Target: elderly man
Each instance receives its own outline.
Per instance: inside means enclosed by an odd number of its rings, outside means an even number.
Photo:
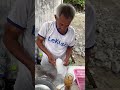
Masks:
[[[57,8],[57,9],[55,17],[55,21],[49,21],[44,23],[41,28],[39,32],[38,33],[38,37],[36,42],[39,48],[43,51],[43,55],[41,63],[41,65],[46,67],[49,66],[55,66],[56,62],[57,57],[58,58],[62,59],[64,63],[63,63],[66,67],[69,63],[69,59],[72,52],[72,49],[75,43],[75,32],[72,26],[70,26],[70,24],[73,19],[75,15],[75,10],[73,6],[69,4],[60,4]],[[44,41],[44,45],[43,43]]]

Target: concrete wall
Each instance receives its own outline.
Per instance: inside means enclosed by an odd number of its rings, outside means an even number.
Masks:
[[[36,33],[36,35],[41,26],[44,22],[50,20],[54,20],[54,13],[57,6],[63,2],[63,0],[35,0],[35,21]]]

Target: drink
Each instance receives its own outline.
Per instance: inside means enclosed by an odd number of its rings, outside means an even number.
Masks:
[[[65,78],[64,78],[65,90],[71,90],[71,88],[73,81],[73,75],[71,74],[66,74]]]

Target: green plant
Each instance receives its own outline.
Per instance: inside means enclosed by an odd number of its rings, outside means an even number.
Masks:
[[[84,8],[85,4],[85,0],[65,0],[62,2],[67,3],[69,3],[75,6],[77,6],[77,10],[80,6],[80,8]],[[79,7],[78,8],[78,6],[79,6]]]

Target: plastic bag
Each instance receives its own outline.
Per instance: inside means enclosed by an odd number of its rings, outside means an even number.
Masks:
[[[57,74],[59,74],[63,76],[63,78],[64,78],[67,72],[67,67],[63,65],[63,63],[62,59],[58,58],[57,60],[56,58],[56,64]]]

